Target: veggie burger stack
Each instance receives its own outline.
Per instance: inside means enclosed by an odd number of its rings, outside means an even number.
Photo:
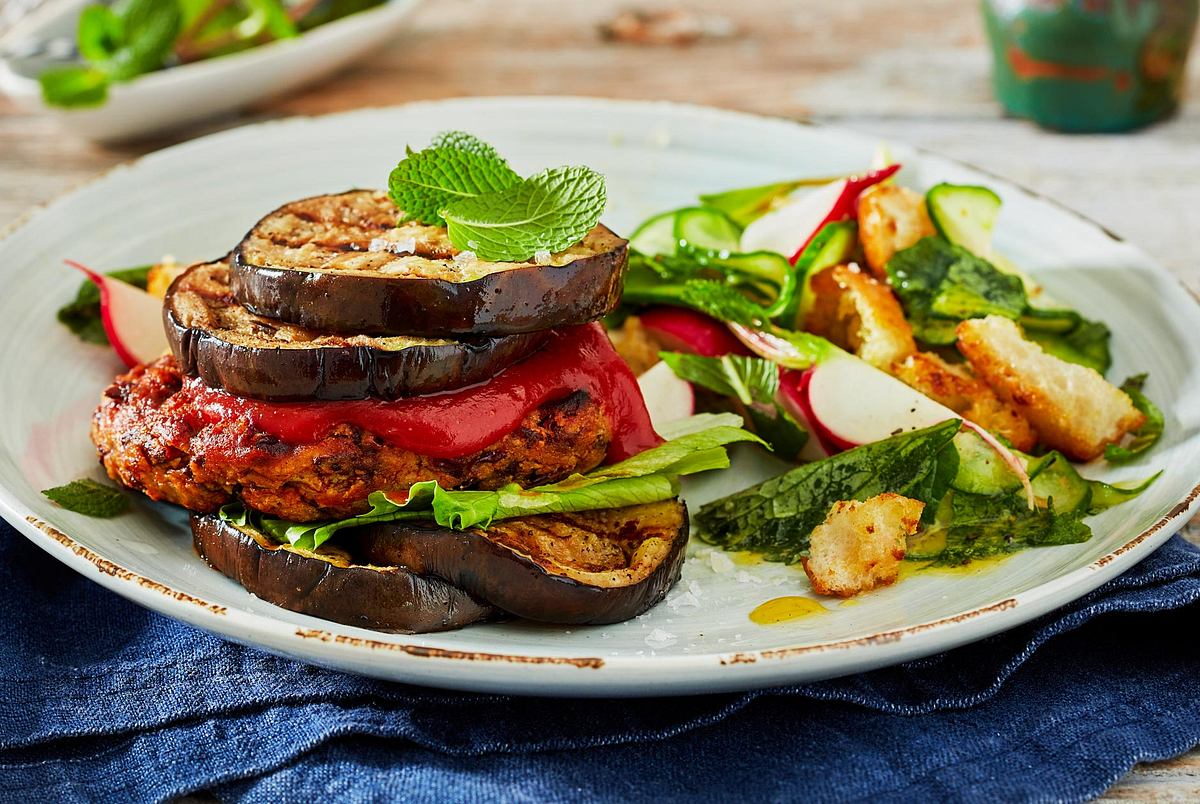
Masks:
[[[111,478],[191,510],[194,546],[209,564],[263,599],[299,612],[380,630],[424,633],[512,615],[556,623],[606,623],[631,618],[658,602],[679,576],[688,530],[687,513],[677,496],[679,475],[727,465],[723,444],[752,437],[717,416],[696,417],[670,433],[655,433],[635,379],[596,322],[618,304],[628,243],[598,222],[606,200],[603,178],[586,167],[554,168],[523,179],[490,147],[469,135],[454,132],[407,156],[391,174],[388,193],[359,190],[289,202],[260,220],[226,258],[191,266],[172,283],[162,308],[170,354],[116,378],[95,414],[91,434]]]

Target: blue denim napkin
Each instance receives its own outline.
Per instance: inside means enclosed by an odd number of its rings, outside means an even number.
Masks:
[[[156,800],[205,789],[228,801],[348,799],[433,801],[524,800],[666,801],[696,799],[911,800],[1082,800],[1099,793],[1135,763],[1180,754],[1200,742],[1200,552],[1177,537],[1137,567],[1076,603],[1036,622],[946,654],[850,678],[751,693],[633,701],[563,701],[442,692],[380,682],[315,668],[233,645],[130,604],[55,562],[4,524],[0,528],[0,801]]]

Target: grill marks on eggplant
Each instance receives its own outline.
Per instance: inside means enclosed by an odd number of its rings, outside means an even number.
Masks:
[[[207,385],[244,396],[281,401],[313,399],[344,400],[374,397],[387,399],[446,391],[484,381],[540,347],[548,335],[544,332],[457,341],[400,336],[375,337],[334,335],[254,314],[237,303],[230,289],[227,259],[193,266],[172,284],[164,303],[164,325],[172,351],[184,372],[199,376]]]
[[[493,523],[487,530],[454,531],[436,526],[397,522],[380,524],[338,534],[350,551],[375,564],[402,566],[416,573],[436,576],[499,608],[522,618],[558,624],[603,624],[623,621],[643,613],[662,599],[680,576],[689,529],[686,507],[677,499],[616,509],[517,518]]]
[[[217,516],[194,514],[191,518],[194,550],[212,567],[233,579],[257,597],[290,610],[345,624],[389,632],[424,633],[447,630],[504,616],[500,611],[439,578],[417,574],[400,567],[382,567],[356,563],[350,554],[336,547],[324,547],[315,553],[275,544],[252,528],[242,528],[221,520]]]
[[[313,197],[286,204],[257,223],[233,253],[230,287],[237,300],[256,313],[327,331],[374,334],[418,334],[430,337],[520,334],[598,320],[616,307],[627,259],[627,242],[599,224],[580,243],[551,257],[548,264],[486,262],[454,249],[444,228],[409,222],[395,226],[400,214],[385,193],[356,189],[342,194]]]

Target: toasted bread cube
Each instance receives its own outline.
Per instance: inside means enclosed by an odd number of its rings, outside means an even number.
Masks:
[[[188,266],[181,265],[172,259],[167,258],[162,262],[151,266],[147,275],[147,293],[160,299],[165,298],[167,291],[174,279],[184,272]]]
[[[1000,399],[990,386],[973,376],[965,366],[952,365],[933,353],[918,352],[892,364],[888,371],[901,381],[961,415],[966,419],[1004,438],[1016,449],[1028,452],[1037,444],[1037,433],[1026,418],[1011,404]]]
[[[936,233],[927,211],[924,196],[907,188],[889,182],[873,186],[861,195],[858,204],[859,235],[870,271],[881,280],[887,280],[885,265],[896,252],[911,246],[922,238]]]
[[[1117,442],[1128,432],[1144,423],[1145,417],[1133,404],[1128,395],[1108,382],[1094,369],[1067,362],[1044,352],[1036,343],[1026,340],[1017,324],[1008,318],[992,316],[964,321],[958,326],[958,348],[970,362],[976,376],[986,381],[1002,400],[1009,402],[1033,424],[1045,445],[1061,451],[1071,460],[1088,461],[1099,457],[1107,444]]]
[[[805,318],[805,328],[828,339],[874,366],[885,369],[894,362],[916,351],[912,330],[904,316],[902,308],[889,287],[863,271],[855,264],[831,266],[817,274],[810,280],[815,302]]]
[[[811,533],[809,555],[802,562],[814,590],[817,594],[847,597],[894,583],[898,576],[900,564],[906,553],[908,536],[916,533],[925,503],[893,493],[883,493],[863,502],[841,501],[834,504],[823,522]]]

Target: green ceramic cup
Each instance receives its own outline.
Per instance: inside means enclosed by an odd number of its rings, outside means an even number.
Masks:
[[[1196,26],[1199,0],[981,0],[994,58],[993,82],[998,99],[1012,114],[1030,119],[1048,128],[1069,132],[1108,132],[1129,130],[1158,121],[1176,111],[1185,81],[1186,62]]]

